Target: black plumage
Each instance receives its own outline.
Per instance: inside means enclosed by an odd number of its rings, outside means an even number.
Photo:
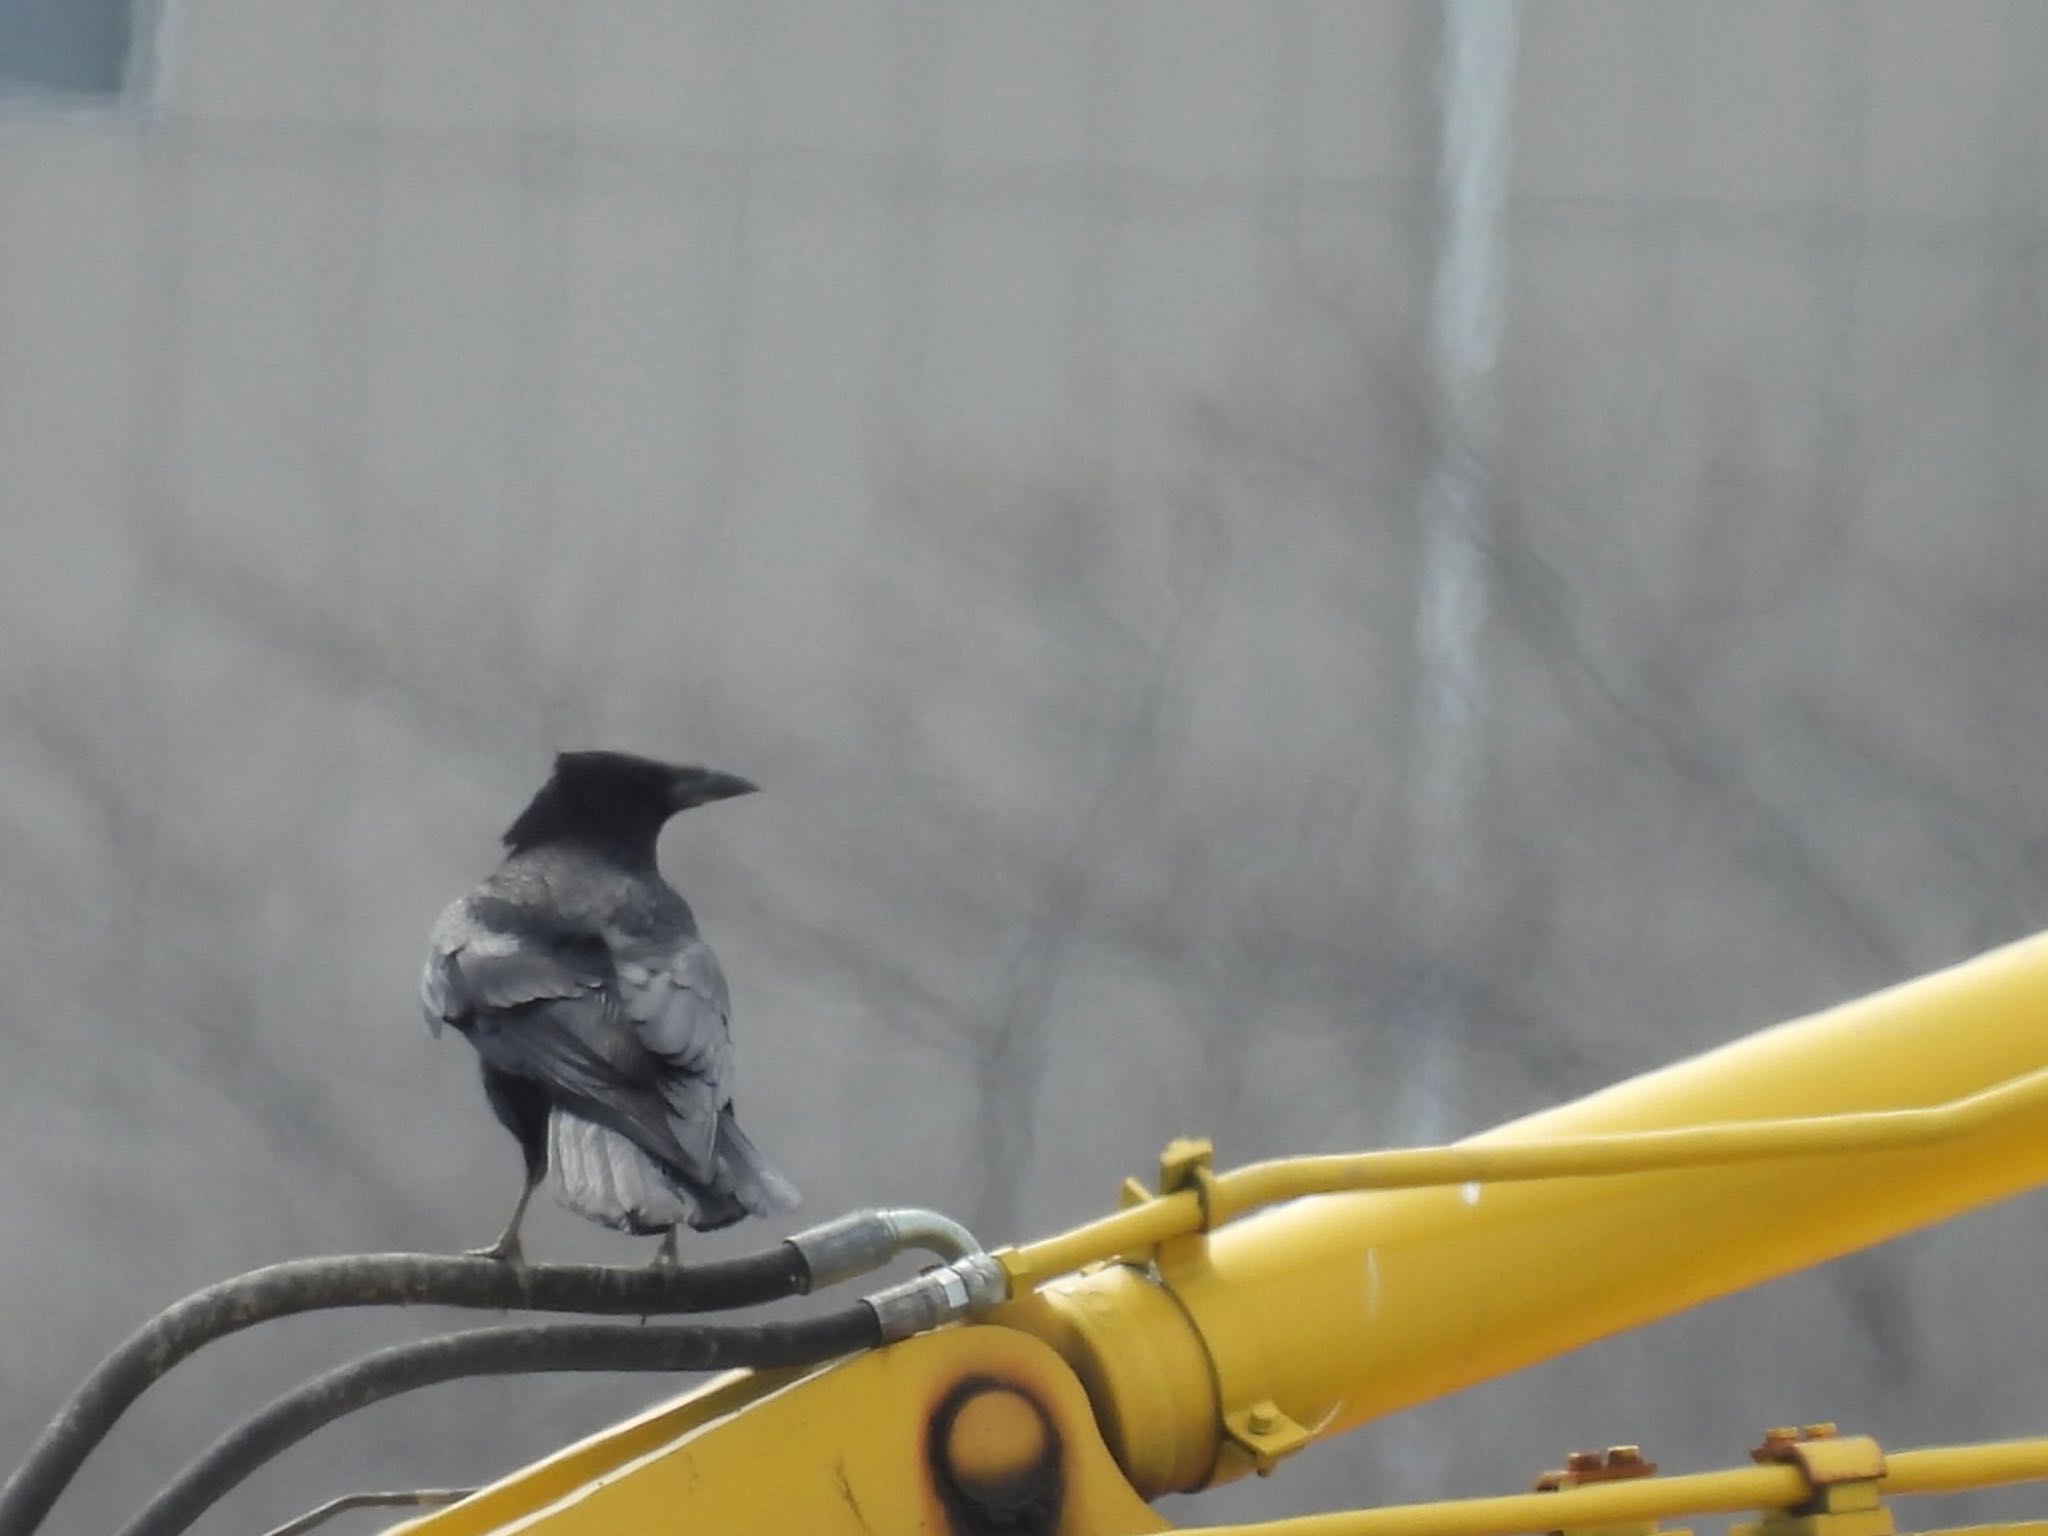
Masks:
[[[558,756],[552,776],[503,837],[509,853],[492,877],[442,912],[422,980],[422,1003],[430,1028],[455,1027],[479,1052],[487,1100],[523,1150],[527,1180],[503,1234],[484,1254],[517,1261],[525,1205],[551,1165],[564,1203],[592,1219],[623,1230],[665,1233],[662,1255],[672,1257],[677,1226],[706,1230],[795,1207],[798,1193],[741,1132],[732,1110],[728,984],[683,898],[659,874],[654,847],[663,823],[679,810],[752,792],[755,786],[735,776],[608,751]]]

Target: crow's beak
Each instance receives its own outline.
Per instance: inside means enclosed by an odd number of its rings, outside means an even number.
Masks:
[[[740,776],[699,768],[678,770],[673,790],[675,810],[680,810],[758,792],[758,786]]]

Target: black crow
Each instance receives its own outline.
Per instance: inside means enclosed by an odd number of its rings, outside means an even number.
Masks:
[[[665,1233],[660,1258],[672,1261],[678,1224],[706,1231],[797,1206],[797,1192],[737,1127],[731,1100],[732,1054],[727,983],[683,898],[658,873],[655,840],[669,816],[691,807],[756,791],[737,776],[596,750],[558,756],[552,776],[502,838],[509,852],[493,876],[440,914],[422,980],[422,1002],[430,1030],[454,1026],[479,1052],[486,1098],[525,1153],[526,1182],[504,1231],[481,1255],[518,1263],[520,1223],[535,1187],[552,1162],[563,1202],[594,1221],[631,1232]]]

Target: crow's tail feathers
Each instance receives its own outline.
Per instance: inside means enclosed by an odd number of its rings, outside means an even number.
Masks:
[[[624,1232],[651,1233],[668,1230],[692,1216],[693,1203],[672,1174],[626,1136],[557,1107],[550,1116],[548,1157],[555,1171],[561,1203],[591,1219]]]
[[[768,1216],[796,1209],[800,1197],[791,1182],[773,1167],[737,1125],[729,1108],[721,1113],[718,1127],[715,1176],[710,1183],[699,1182],[667,1159],[655,1158],[628,1136],[557,1107],[550,1117],[548,1149],[563,1203],[587,1217],[622,1231],[656,1233],[683,1223],[704,1232],[730,1226],[749,1215]]]
[[[801,1197],[795,1186],[769,1162],[740,1128],[729,1107],[721,1111],[718,1144],[718,1171],[720,1187],[731,1191],[733,1198],[748,1212],[762,1217],[797,1209]]]

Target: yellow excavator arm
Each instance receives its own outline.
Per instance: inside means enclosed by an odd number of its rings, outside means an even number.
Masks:
[[[944,1323],[817,1370],[733,1374],[405,1527],[414,1536],[624,1536],[665,1531],[851,1533],[1135,1533],[1167,1529],[1148,1500],[1271,1469],[1310,1441],[2048,1181],[2048,936],[1738,1042],[1448,1147],[1298,1159],[1218,1173],[1199,1141],[1169,1147],[1156,1191],[1128,1182],[1116,1213],[1047,1240],[960,1261],[939,1275],[957,1301],[922,1320]],[[1640,1458],[1579,1458],[1541,1493],[1269,1523],[1270,1536],[1475,1536],[1513,1530],[1636,1530],[1683,1512],[1759,1509],[1769,1536],[1868,1536],[1891,1529],[1879,1496],[2048,1476],[2048,1441],[1886,1455],[1857,1437],[1782,1431],[1749,1469],[1687,1477],[1649,1477]]]

